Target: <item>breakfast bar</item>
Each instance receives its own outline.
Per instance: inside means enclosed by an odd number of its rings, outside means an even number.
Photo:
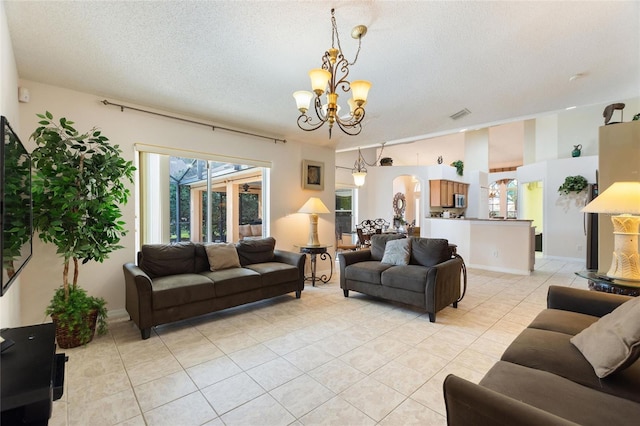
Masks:
[[[531,226],[532,220],[502,219],[489,219],[457,218],[453,219],[439,218],[425,218],[421,235],[433,238],[445,238],[458,246],[457,251],[463,258],[468,267],[523,275],[528,275],[533,271],[535,259],[535,227]]]

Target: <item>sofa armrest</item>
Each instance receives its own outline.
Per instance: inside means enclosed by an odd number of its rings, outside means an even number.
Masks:
[[[626,296],[586,290],[560,286],[550,286],[548,291],[547,300],[547,307],[551,309],[556,309],[570,311],[594,316],[601,317],[609,313],[625,302],[631,299],[631,296]]]
[[[152,280],[143,270],[133,263],[127,263],[123,265],[125,281],[125,301],[126,309],[132,319],[141,330],[153,326],[152,285]]]
[[[304,275],[306,258],[305,254],[275,249],[274,252],[274,261],[288,264],[297,267],[298,271],[299,271],[300,289],[304,289]]]
[[[484,425],[497,426],[503,425],[508,426],[512,425],[527,426],[552,425],[561,425],[565,426],[577,424],[548,412],[466,380],[451,374],[445,378],[443,384],[448,426],[480,426]]]
[[[345,268],[349,265],[360,262],[367,261],[371,260],[371,250],[360,250],[356,251],[339,252],[337,255],[339,261],[340,273],[340,285],[342,289],[346,289],[345,281],[346,279]]]
[[[427,312],[433,314],[450,304],[457,303],[460,297],[461,291],[461,274],[463,261],[459,256],[445,261],[428,268],[425,292],[425,305]],[[435,318],[433,315],[429,318]]]

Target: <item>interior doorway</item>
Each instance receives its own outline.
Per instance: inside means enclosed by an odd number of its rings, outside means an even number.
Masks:
[[[530,182],[522,183],[520,187],[521,191],[519,214],[519,219],[524,219],[533,220],[532,224],[535,228],[535,252],[543,252],[543,229],[544,195],[544,186],[542,181]]]

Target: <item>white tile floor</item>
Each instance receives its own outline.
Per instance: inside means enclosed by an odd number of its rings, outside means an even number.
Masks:
[[[50,425],[321,425],[446,425],[445,408],[442,393],[442,380],[452,372],[476,383],[498,359],[506,347],[545,305],[548,286],[552,284],[586,288],[586,281],[573,274],[585,266],[579,263],[539,260],[531,277],[471,270],[467,295],[456,310],[450,307],[438,313],[436,323],[430,323],[426,314],[415,309],[375,299],[353,292],[349,298],[344,298],[336,276],[327,284],[306,287],[301,299],[288,295],[157,328],[149,339],[143,341],[136,326],[124,319],[111,321],[108,335],[97,338],[86,347],[64,350],[68,357],[64,397],[55,403]]]

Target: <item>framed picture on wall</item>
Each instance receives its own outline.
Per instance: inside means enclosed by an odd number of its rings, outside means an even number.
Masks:
[[[303,181],[302,183],[303,189],[316,190],[320,191],[324,190],[324,163],[310,160],[303,160],[303,164],[302,177]]]

